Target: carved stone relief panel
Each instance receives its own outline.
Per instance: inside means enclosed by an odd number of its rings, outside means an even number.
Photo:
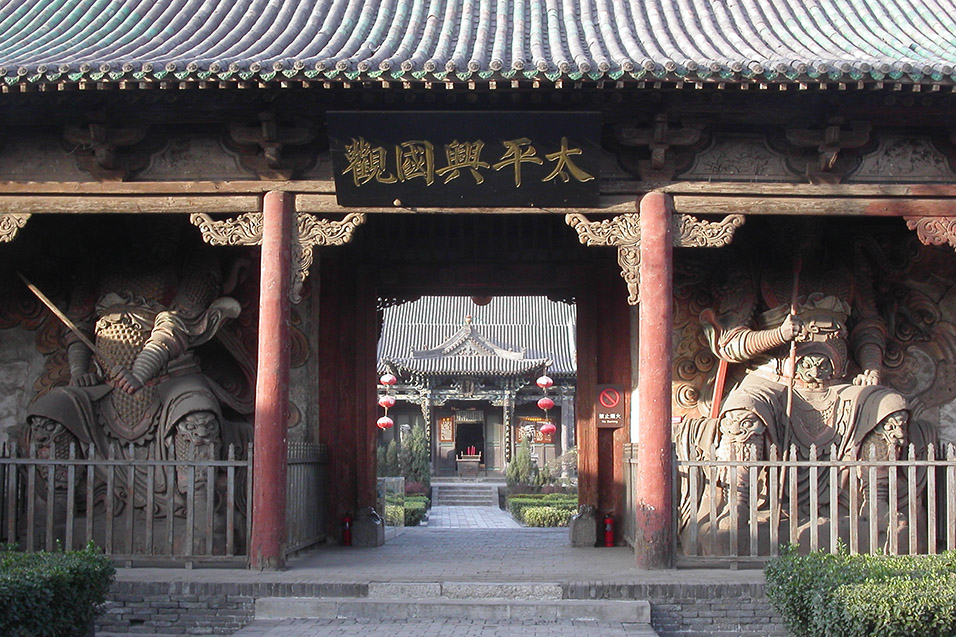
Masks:
[[[688,170],[677,175],[679,180],[720,181],[742,181],[765,182],[773,181],[792,182],[799,182],[803,180],[801,176],[788,167],[785,156],[770,147],[764,136],[752,134],[733,135],[725,133],[715,133],[710,145],[696,156],[693,164]]]
[[[244,169],[239,162],[238,154],[222,145],[221,136],[206,134],[188,134],[172,136],[168,139],[162,149],[152,156],[146,168],[137,176],[137,180],[146,181],[239,180],[249,180],[257,178],[255,173]]]
[[[913,135],[902,133],[884,133],[879,136],[879,144],[874,151],[863,156],[859,168],[848,175],[846,182],[853,183],[951,183],[956,179],[956,172],[947,157],[936,146],[932,138],[926,135]]]
[[[851,246],[841,254],[827,250],[823,261],[804,266],[801,281],[809,284],[814,270],[835,272],[844,266],[857,277],[854,295],[870,287],[866,297],[853,302],[874,309],[887,329],[881,383],[902,394],[924,441],[956,442],[956,268],[956,257],[951,246],[923,245],[899,223],[898,229],[884,228],[872,234],[856,231],[848,224],[828,232],[833,246]],[[675,416],[700,417],[708,415],[715,383],[716,361],[703,335],[706,329],[700,313],[709,303],[719,317],[732,315],[743,322],[761,317],[754,311],[755,298],[772,290],[772,281],[792,279],[792,254],[786,252],[785,243],[775,242],[780,248],[757,258],[746,254],[767,248],[751,234],[734,241],[735,252],[693,251],[675,261],[673,405]],[[733,362],[729,367],[724,396],[741,380],[744,366]],[[868,287],[860,283],[864,269],[852,266],[865,259],[873,283]],[[754,259],[753,268],[745,265],[748,259]]]
[[[94,177],[77,166],[73,156],[64,147],[59,131],[54,129],[21,129],[17,131],[8,131],[0,149],[0,180],[19,181],[94,181]]]

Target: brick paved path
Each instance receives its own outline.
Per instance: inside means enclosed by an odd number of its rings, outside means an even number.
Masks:
[[[520,528],[520,524],[516,522],[510,514],[496,507],[490,506],[445,506],[437,505],[430,508],[426,527],[431,528],[461,528],[484,529]]]

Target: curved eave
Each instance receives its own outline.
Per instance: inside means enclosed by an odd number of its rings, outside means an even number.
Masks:
[[[519,360],[501,359],[497,357],[465,357],[445,359],[411,359],[382,361],[382,366],[393,366],[400,376],[415,374],[431,377],[489,377],[493,376],[508,377],[517,377],[526,376],[548,366],[551,361],[544,359],[529,359]]]
[[[616,82],[618,87],[646,88],[666,84],[748,88],[752,85],[822,85],[835,84],[856,85],[891,84],[933,86],[956,86],[956,73],[894,69],[887,71],[831,68],[825,72],[733,72],[645,70],[574,73],[531,71],[496,72],[489,71],[442,72],[384,71],[355,71],[257,68],[214,72],[207,69],[155,70],[145,65],[150,70],[101,70],[91,64],[65,71],[23,67],[13,70],[0,67],[0,86],[8,90],[15,87],[64,89],[72,85],[100,89],[156,87],[163,88],[228,88],[243,87],[251,83],[267,88],[320,85],[345,87],[364,86],[369,83],[407,88],[428,88],[459,84],[463,88],[507,89],[511,87],[562,88],[568,85],[608,82]]]

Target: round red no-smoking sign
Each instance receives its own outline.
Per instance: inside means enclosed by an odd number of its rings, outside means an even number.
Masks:
[[[599,393],[599,403],[604,407],[610,409],[617,407],[620,402],[621,398],[620,392],[612,388],[606,388]]]

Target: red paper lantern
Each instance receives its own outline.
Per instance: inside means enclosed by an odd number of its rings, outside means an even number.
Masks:
[[[541,409],[546,411],[554,407],[555,403],[551,398],[547,397],[543,397],[537,401],[537,406]]]
[[[542,424],[540,428],[540,432],[545,435],[553,435],[557,429],[555,425],[549,421]]]
[[[391,386],[396,384],[398,379],[394,374],[386,373],[380,377],[380,383],[387,386]]]
[[[386,416],[382,416],[377,420],[376,424],[379,428],[383,430],[391,428],[395,425],[392,419]]]
[[[395,397],[388,395],[384,395],[378,398],[378,405],[384,408],[388,409],[394,407],[396,403]]]
[[[536,380],[537,386],[543,389],[549,388],[553,386],[553,381],[548,375],[543,375]]]

